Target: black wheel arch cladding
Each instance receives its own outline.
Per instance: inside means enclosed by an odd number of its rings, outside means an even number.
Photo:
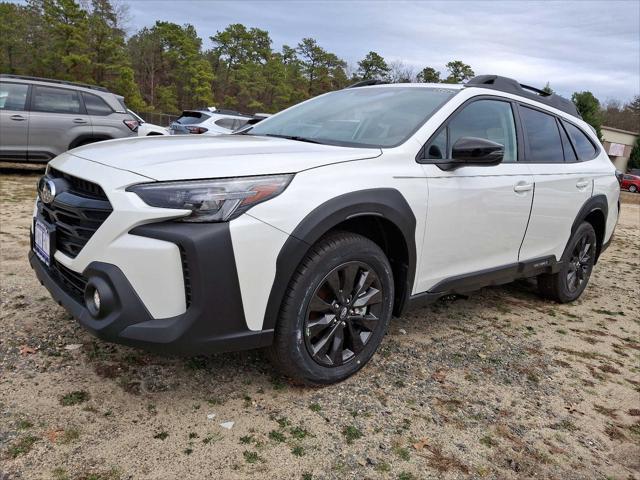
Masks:
[[[398,316],[406,304],[412,290],[416,266],[416,251],[415,238],[416,220],[413,212],[406,200],[398,190],[391,188],[378,188],[350,192],[331,199],[315,208],[297,226],[286,241],[277,257],[276,266],[276,273],[266,308],[263,329],[274,329],[282,302],[291,278],[311,247],[324,235],[342,223],[362,217],[372,217],[392,223],[402,235],[407,258],[403,265],[394,268],[394,279],[402,278],[405,285],[396,285],[396,291],[401,292],[402,299],[396,296],[394,310]],[[402,268],[402,272],[396,272],[397,268]]]
[[[592,225],[595,231],[597,243],[596,248],[596,263],[603,249],[604,239],[606,232],[606,227],[608,215],[608,205],[607,196],[600,194],[591,197],[585,202],[579,211],[571,227],[571,236],[566,244],[568,245],[574,233],[585,220]]]

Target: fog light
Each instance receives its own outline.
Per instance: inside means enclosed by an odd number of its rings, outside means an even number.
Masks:
[[[113,289],[104,279],[97,277],[91,277],[88,281],[84,293],[84,300],[85,306],[91,316],[97,319],[103,319],[111,313],[117,304]]]

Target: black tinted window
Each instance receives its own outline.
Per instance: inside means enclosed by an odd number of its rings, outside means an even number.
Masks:
[[[563,124],[572,140],[576,150],[578,157],[581,161],[589,160],[595,157],[596,149],[584,132],[572,124],[563,121]]]
[[[198,124],[211,117],[209,115],[199,112],[183,112],[181,116],[175,121],[182,125]]]
[[[520,107],[521,117],[526,137],[528,141],[529,149],[527,160],[533,162],[564,162],[563,150],[560,135],[555,117],[527,107]]]
[[[217,126],[231,130],[233,130],[235,125],[236,120],[231,118],[222,118],[214,122]]]
[[[573,162],[577,161],[577,157],[574,149],[572,145],[564,128],[560,128],[560,131],[562,142],[564,153],[564,158],[566,162]]]
[[[113,111],[106,102],[99,97],[98,96],[86,93],[83,93],[83,96],[87,112],[89,115],[93,115],[102,116],[111,114]]]
[[[434,140],[429,144],[425,153],[425,158],[430,159],[445,159],[447,148],[447,129],[445,128],[438,134]]]
[[[472,103],[464,108],[449,124],[449,136],[450,140],[448,158],[451,158],[451,151],[455,142],[464,137],[472,137],[485,139],[504,145],[504,155],[503,162],[515,162],[517,158],[517,145],[514,119],[511,104],[507,102],[492,100],[480,100]]]
[[[32,110],[44,112],[59,113],[67,113],[76,114],[81,113],[81,108],[79,95],[77,91],[65,89],[37,86],[35,85],[32,103]]]
[[[24,111],[28,92],[28,85],[24,84],[4,83],[0,83],[0,109],[3,110]]]

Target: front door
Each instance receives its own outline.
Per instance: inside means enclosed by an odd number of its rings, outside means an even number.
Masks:
[[[464,166],[451,171],[443,171],[435,164],[423,164],[428,181],[428,202],[426,228],[417,281],[413,293],[438,290],[439,282],[461,276],[472,275],[489,270],[513,267],[518,260],[518,253],[527,227],[533,196],[533,178],[527,165],[518,161],[518,146],[512,102],[490,98],[474,100],[456,113],[425,148],[426,162],[450,158],[453,144],[461,137],[484,138],[504,145],[504,158],[501,164],[493,166]]]

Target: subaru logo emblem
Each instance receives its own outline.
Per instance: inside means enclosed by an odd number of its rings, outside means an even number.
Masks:
[[[57,193],[55,184],[52,180],[42,177],[39,182],[38,187],[38,191],[41,201],[46,204],[49,204],[53,202]]]

